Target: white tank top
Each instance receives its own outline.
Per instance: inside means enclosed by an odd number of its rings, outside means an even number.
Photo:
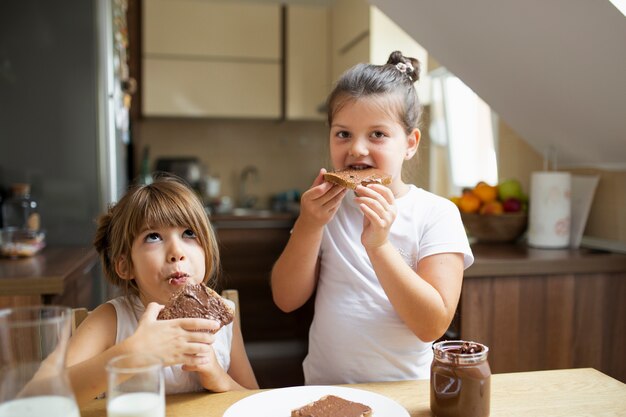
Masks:
[[[133,335],[138,326],[138,320],[143,315],[145,308],[137,296],[132,295],[130,296],[123,296],[107,301],[115,307],[117,318],[117,327],[116,344]],[[203,391],[204,389],[200,383],[196,372],[182,371],[182,365],[175,365],[164,368],[164,374],[165,390],[166,394],[170,394]],[[230,355],[232,340],[232,329],[233,323],[221,328],[216,334],[215,342],[212,344],[214,350],[219,364],[227,372],[230,365]],[[233,302],[229,300],[224,300],[234,311],[235,307]]]

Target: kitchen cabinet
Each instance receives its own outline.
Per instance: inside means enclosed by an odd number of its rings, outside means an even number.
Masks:
[[[467,340],[474,340],[490,346],[489,360],[493,373],[586,367],[593,367],[626,383],[626,362],[622,350],[626,343],[626,255],[582,249],[544,250],[512,245],[494,245],[480,244],[471,247],[477,260],[465,273],[460,305],[460,338]]]
[[[423,48],[403,30],[376,7],[371,5],[365,0],[336,0],[331,7],[331,63],[332,68],[331,79],[335,82],[343,72],[358,63],[385,64],[391,52],[399,50],[406,56],[417,58],[421,64],[420,81],[416,85],[419,98],[423,104],[428,102],[430,88],[427,75],[428,52]]]
[[[276,213],[271,215],[242,217],[238,216],[218,215],[212,216],[211,221],[215,228],[219,244],[222,272],[218,289],[237,289],[239,294],[241,327],[247,353],[259,384],[265,388],[298,385],[303,384],[302,362],[308,349],[308,331],[313,315],[313,297],[302,308],[287,314],[277,308],[273,301],[270,284],[270,276],[273,265],[282,252],[288,241],[295,219],[294,215],[285,213]]]
[[[279,118],[281,114],[281,87],[282,65],[281,38],[281,11],[279,3],[219,2],[208,2],[192,0],[180,0],[175,2],[164,0],[143,0],[142,113],[147,116],[247,117],[252,118]]]
[[[289,120],[326,120],[326,114],[324,110],[325,101],[332,85],[330,70],[330,55],[329,51],[330,33],[330,14],[328,6],[300,5],[288,5],[286,9],[286,53],[285,57],[286,65],[286,113],[285,117]]]

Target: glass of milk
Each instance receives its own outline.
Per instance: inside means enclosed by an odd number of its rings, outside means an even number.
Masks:
[[[107,404],[107,417],[165,417],[165,402],[163,372],[163,365],[161,359],[154,355],[138,353],[114,357],[106,366],[108,377]]]
[[[72,310],[66,306],[42,306],[20,307],[0,310],[0,417],[18,416],[23,417],[47,416],[54,417],[79,417],[79,412],[65,366],[67,346],[70,334]]]

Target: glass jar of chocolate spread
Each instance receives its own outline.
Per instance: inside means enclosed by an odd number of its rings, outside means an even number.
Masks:
[[[444,341],[433,344],[434,357],[431,367],[430,394],[430,407],[434,415],[438,417],[488,417],[490,412],[490,384],[491,370],[487,359],[489,347],[479,343],[463,341]]]

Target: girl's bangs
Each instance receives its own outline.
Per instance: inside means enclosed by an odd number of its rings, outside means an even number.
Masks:
[[[200,225],[195,212],[193,202],[187,200],[175,193],[168,194],[158,193],[150,193],[144,196],[145,200],[145,204],[140,204],[139,207],[143,207],[143,213],[135,213],[134,220],[130,226],[135,236],[140,232],[145,229],[164,227],[187,227],[192,228],[198,234]]]

